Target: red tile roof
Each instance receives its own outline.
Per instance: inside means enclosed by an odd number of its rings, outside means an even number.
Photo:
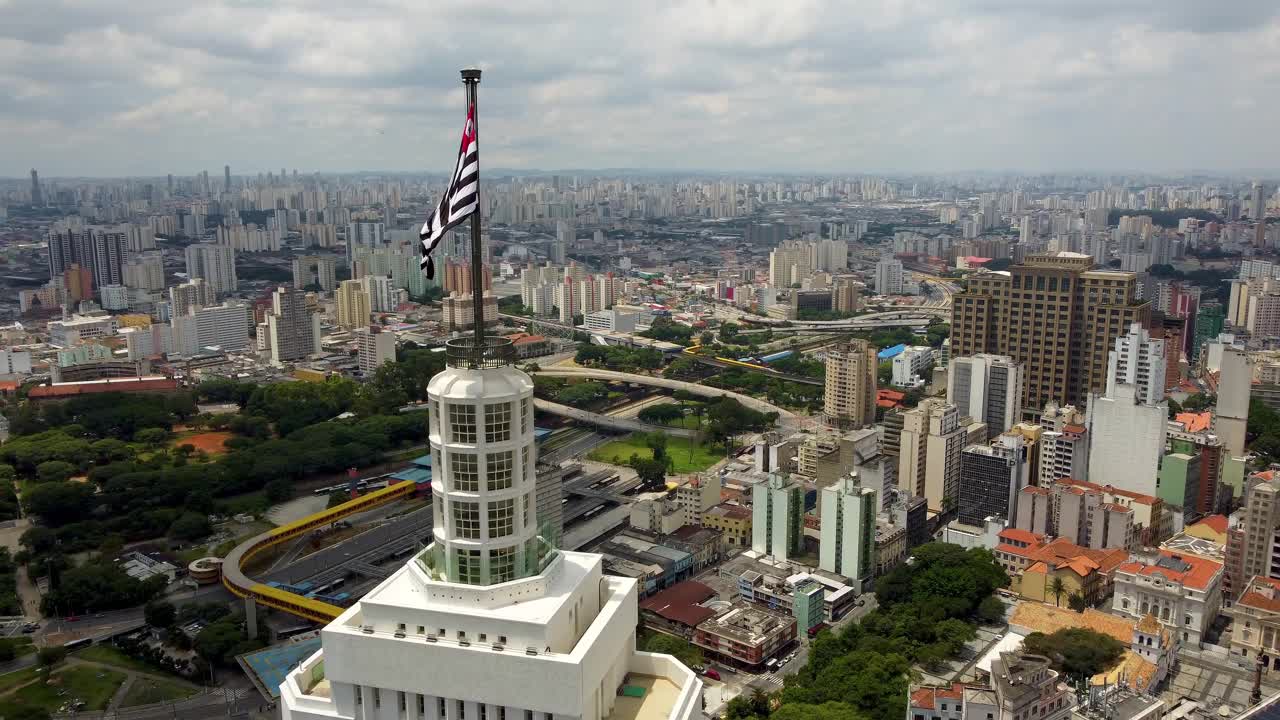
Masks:
[[[1212,411],[1199,412],[1201,413],[1189,412],[1178,413],[1175,417],[1175,421],[1183,425],[1187,432],[1201,432],[1210,428],[1212,423]]]
[[[1124,563],[1116,570],[1119,572],[1150,577],[1160,575],[1171,581],[1180,583],[1186,587],[1194,589],[1206,589],[1215,578],[1220,576],[1223,568],[1222,563],[1190,555],[1174,553],[1166,550],[1160,550],[1163,556],[1180,560],[1190,566],[1187,570],[1182,571],[1147,563],[1141,560],[1133,560]]]
[[[1042,545],[1045,541],[1045,536],[1027,530],[1016,528],[1007,528],[999,533],[998,536],[1001,540],[1008,540],[1027,543],[1035,545]]]
[[[954,682],[950,688],[940,687],[921,687],[911,691],[910,698],[910,707],[931,710],[935,708],[935,701],[939,699],[950,700],[963,700],[964,684]]]
[[[1128,558],[1128,551],[1122,548],[1096,550],[1077,545],[1064,538],[1057,538],[1036,551],[1032,557],[1057,569],[1069,568],[1083,577],[1096,570],[1107,576]]]
[[[1280,612],[1280,588],[1280,580],[1270,578],[1263,576],[1255,576],[1235,604],[1272,612]]]
[[[1226,515],[1216,514],[1205,517],[1191,527],[1203,525],[1211,529],[1218,534],[1226,534],[1229,524],[1229,519]]]
[[[659,592],[640,603],[640,609],[652,612],[670,621],[692,627],[715,615],[715,611],[697,604],[715,598],[716,592],[707,585],[694,581],[684,581]]]
[[[1153,505],[1160,501],[1157,497],[1120,489],[1112,486],[1104,486],[1067,477],[1056,479],[1055,484],[1064,485],[1074,489],[1087,490],[1098,492],[1104,492],[1129,499],[1140,504]]]
[[[176,381],[170,378],[140,379],[129,378],[75,383],[69,383],[35,387],[30,390],[29,397],[34,399],[68,397],[80,395],[113,392],[149,392],[177,390],[178,386]]]

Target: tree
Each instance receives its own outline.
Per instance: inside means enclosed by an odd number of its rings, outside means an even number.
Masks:
[[[667,455],[668,436],[659,430],[651,433],[646,434],[644,440],[646,446],[650,448],[654,460],[662,462],[666,465]]]
[[[25,505],[29,512],[39,516],[49,525],[55,527],[84,519],[95,504],[94,489],[86,483],[64,482],[49,482],[32,487],[24,496]]]
[[[877,372],[877,381],[881,386],[889,385],[892,379],[893,365],[891,359],[878,363]]]
[[[981,601],[978,607],[977,614],[979,621],[985,624],[996,624],[1004,621],[1006,609],[1004,604],[996,595],[991,595]]]
[[[52,667],[63,661],[67,654],[66,648],[61,646],[48,646],[40,648],[38,652],[38,660],[41,665],[47,667]]]
[[[68,480],[76,471],[76,467],[70,463],[59,460],[53,460],[40,463],[37,467],[37,477],[40,482],[60,482]]]
[[[1168,397],[1166,399],[1168,406],[1168,418],[1171,420],[1175,419],[1179,413],[1183,412],[1183,408],[1174,398]]]
[[[736,323],[726,322],[721,325],[719,329],[719,339],[723,342],[727,343],[732,342],[738,337],[740,328]]]
[[[1039,632],[1029,634],[1022,645],[1026,651],[1047,657],[1056,669],[1061,670],[1073,680],[1083,681],[1112,667],[1122,656],[1125,645],[1111,636],[1084,628],[1067,628],[1047,635]]]
[[[137,441],[153,447],[158,447],[163,445],[168,442],[170,432],[162,428],[146,428],[135,433],[134,437]]]
[[[187,512],[177,518],[169,528],[168,534],[176,539],[190,541],[205,537],[211,533],[212,529],[207,517],[201,513]]]
[[[687,666],[701,665],[704,661],[703,654],[700,648],[681,638],[655,631],[647,640],[644,645],[644,650],[648,652],[668,654],[673,656]]]
[[[683,417],[683,413],[677,405],[670,403],[662,403],[664,404],[650,405],[643,408],[638,412],[638,418],[645,422],[657,424],[665,424]]]
[[[268,483],[264,488],[267,499],[273,503],[281,503],[293,496],[293,484],[288,478],[279,478]]]
[[[1050,591],[1054,594],[1055,600],[1055,606],[1060,607],[1060,598],[1066,591],[1066,587],[1064,582],[1061,577],[1056,577],[1055,575],[1050,587]]]
[[[667,463],[663,460],[648,458],[642,458],[637,455],[632,455],[628,462],[629,466],[635,470],[644,487],[651,488],[657,488],[664,485]]]
[[[164,629],[173,626],[176,619],[176,608],[170,603],[165,601],[157,600],[147,604],[144,609],[144,618],[146,623],[151,626],[158,629]]]
[[[330,493],[327,500],[326,509],[332,508],[342,504],[350,500],[351,498],[349,492],[338,490]]]
[[[1075,592],[1070,595],[1068,600],[1069,608],[1079,613],[1083,613],[1088,606],[1087,599],[1079,592]]]

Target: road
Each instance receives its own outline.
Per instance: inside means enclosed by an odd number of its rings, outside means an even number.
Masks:
[[[345,564],[364,555],[404,541],[409,538],[422,538],[427,543],[433,523],[432,508],[428,505],[396,518],[331,547],[316,552],[301,559],[289,566],[255,578],[261,582],[275,581],[290,584],[296,584],[339,568]]]

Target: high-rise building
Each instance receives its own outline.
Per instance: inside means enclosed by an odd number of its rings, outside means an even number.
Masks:
[[[394,333],[387,331],[376,325],[372,325],[357,332],[358,367],[361,374],[367,376],[373,374],[379,366],[385,363],[396,361],[396,339]]]
[[[238,303],[227,303],[222,305],[193,308],[190,312],[180,315],[176,314],[170,319],[172,351],[183,356],[196,355],[208,348],[215,347],[223,351],[242,350],[250,346],[249,333],[249,306]]]
[[[775,288],[785,288],[800,284],[809,277],[811,271],[809,246],[799,241],[786,241],[770,252],[769,261],[770,279],[769,284]]]
[[[223,189],[224,193],[230,193],[231,189],[231,171],[229,165],[224,165],[224,187]]]
[[[1237,347],[1227,347],[1222,350],[1221,368],[1219,374],[1218,391],[1213,422],[1214,430],[1221,439],[1229,457],[1240,457],[1244,455],[1252,382],[1252,372],[1247,353]]]
[[[1088,481],[1089,438],[1085,415],[1073,406],[1059,407],[1051,402],[1044,410],[1040,422],[1043,431],[1038,442],[1040,447],[1038,479],[1042,486],[1065,477]]]
[[[880,295],[902,295],[904,290],[904,277],[903,262],[892,257],[884,257],[878,261],[875,270],[875,292]]]
[[[386,244],[384,237],[385,225],[380,222],[352,222],[348,224],[346,238],[346,247],[347,259],[349,266],[355,256],[356,252],[360,249],[374,249],[382,247]]]
[[[130,257],[123,270],[125,286],[134,289],[149,291],[163,291],[165,284],[165,276],[163,264],[163,257],[158,253],[144,253]]]
[[[1055,255],[1028,255],[1024,263],[1012,266],[1009,272],[985,272],[970,276],[966,291],[953,297],[951,332],[952,358],[983,353],[1005,355],[1022,364],[1025,374],[1023,410],[1041,409],[1049,402],[1082,405],[1091,392],[1101,392],[1106,386],[1108,354],[1116,341],[1134,322],[1149,323],[1150,304],[1137,299],[1137,277],[1131,273],[1092,270],[1092,257],[1066,251]]]
[[[235,250],[227,246],[208,243],[199,243],[187,246],[185,250],[186,270],[189,278],[204,280],[216,295],[223,295],[238,290],[238,282],[235,263]]]
[[[832,284],[832,311],[844,313],[853,313],[859,311],[862,307],[862,291],[864,285],[851,278],[836,278]]]
[[[1140,326],[1124,338],[1116,338],[1115,349],[1108,358],[1109,375],[1106,381],[1106,393],[1090,393],[1086,414],[1090,441],[1089,460],[1089,481],[1110,486],[1148,495],[1156,495],[1160,460],[1164,454],[1167,429],[1167,404],[1163,399],[1162,379],[1164,370],[1163,341],[1150,341]],[[1161,399],[1153,402],[1144,400],[1143,395],[1149,398],[1153,395]],[[1162,382],[1153,384],[1152,377],[1158,377]]]
[[[824,415],[827,423],[840,429],[854,429],[872,424],[875,419],[877,384],[877,367],[876,350],[863,339],[854,339],[837,344],[827,351],[824,399]]]
[[[447,368],[428,384],[430,450],[435,461],[433,542],[321,631],[322,648],[287,675],[279,691],[282,720],[371,720],[390,717],[417,720],[641,719],[691,720],[700,713],[698,676],[670,656],[635,651],[638,599],[636,580],[604,575],[602,555],[556,550],[538,527],[532,380],[508,364],[509,341],[489,337],[484,348],[485,361],[477,369],[473,347],[450,346]],[[643,693],[622,689],[644,687]]]
[[[336,300],[336,323],[339,327],[350,330],[368,325],[371,312],[369,294],[364,284],[359,280],[354,280],[341,281],[335,294]]]
[[[820,503],[821,524],[819,550],[819,568],[848,578],[863,586],[869,582],[875,570],[876,515],[879,510],[878,493],[874,488],[860,486],[857,477],[845,476],[832,485],[822,488]]]
[[[947,389],[947,402],[956,405],[960,413],[986,423],[989,437],[993,437],[1007,430],[1021,420],[1023,392],[1023,366],[1009,357],[981,353],[976,355],[954,359],[949,365]]]
[[[1112,394],[1116,384],[1126,384],[1134,386],[1139,403],[1156,404],[1163,400],[1165,395],[1166,350],[1164,339],[1153,339],[1141,324],[1133,323],[1126,334],[1116,338],[1113,351],[1108,358],[1107,394]]]
[[[309,255],[295,257],[292,263],[293,287],[299,290],[306,290],[314,287],[323,292],[333,292],[336,288],[336,263],[332,257],[324,256]]]
[[[39,180],[38,174],[36,169],[30,170],[31,184],[31,205],[38,207],[44,207],[44,202],[43,195]]]
[[[170,303],[170,311],[172,317],[186,315],[198,308],[215,305],[217,301],[216,294],[211,287],[203,280],[197,278],[182,284],[174,286],[169,289]]]
[[[781,560],[798,556],[803,550],[803,534],[804,492],[803,487],[783,474],[770,474],[766,482],[755,484],[752,491],[752,547],[753,551]]]
[[[961,452],[957,518],[961,523],[981,527],[987,517],[997,517],[1010,521],[1016,518],[1018,500],[1022,489],[1030,483],[1029,453],[1023,437],[1018,434],[1009,433],[1000,435],[989,445],[974,444],[967,447]]]
[[[89,269],[73,262],[64,272],[62,278],[67,297],[71,302],[76,303],[85,300],[91,300],[94,295],[93,275]]]
[[[128,256],[126,235],[121,231],[99,228],[86,228],[82,230],[71,230],[51,231],[48,236],[50,278],[61,276],[73,263],[89,269],[93,275],[95,287],[123,284],[123,266]]]
[[[931,511],[941,512],[954,506],[958,499],[960,470],[960,455],[968,440],[967,429],[960,421],[961,417],[956,407],[935,398],[926,398],[916,408],[902,413],[903,426],[899,438],[898,486],[909,495],[924,497]]]
[[[390,277],[383,275],[364,275],[360,280],[368,294],[371,312],[386,313],[394,312],[397,305],[396,292]]]
[[[272,296],[272,309],[267,315],[266,329],[268,334],[266,346],[270,353],[272,364],[281,365],[318,353],[320,347],[320,315],[307,307],[305,295],[296,289],[279,286]]]
[[[1254,222],[1254,236],[1253,243],[1255,247],[1261,248],[1266,246],[1266,238],[1265,234],[1266,228],[1265,220],[1266,214],[1266,202],[1262,183],[1255,181],[1252,186],[1251,203],[1251,216]]]

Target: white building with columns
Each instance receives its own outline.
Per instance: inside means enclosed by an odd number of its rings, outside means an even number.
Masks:
[[[492,337],[480,355],[465,347],[470,337],[450,342],[447,368],[429,382],[430,441],[436,466],[433,480],[434,542],[322,630],[322,649],[289,674],[281,687],[282,720],[688,720],[701,713],[701,683],[695,674],[670,656],[636,651],[637,589],[635,580],[603,575],[601,555],[556,550],[537,531],[533,425],[533,382],[509,363],[514,359],[509,341]]]

